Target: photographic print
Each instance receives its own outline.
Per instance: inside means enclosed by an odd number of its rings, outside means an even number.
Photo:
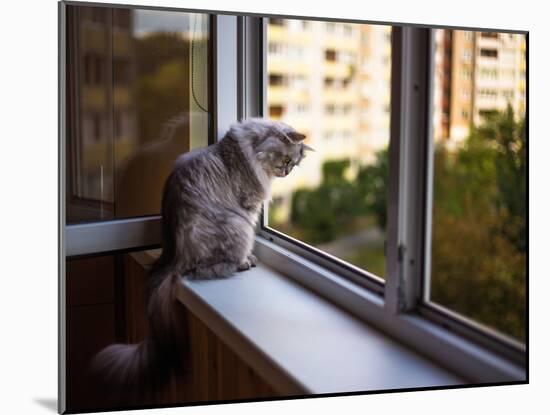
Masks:
[[[528,33],[488,27],[456,27],[311,17],[63,1],[59,3],[60,156],[59,411],[69,413],[420,390],[527,383],[528,282],[527,259]]]

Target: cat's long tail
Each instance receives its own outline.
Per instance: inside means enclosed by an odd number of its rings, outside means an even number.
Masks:
[[[91,365],[92,372],[106,389],[114,394],[120,399],[133,401],[152,396],[168,381],[173,370],[181,367],[185,349],[184,332],[185,319],[181,304],[177,300],[175,296],[175,289],[178,275],[157,264],[150,275],[153,284],[149,298],[148,309],[149,331],[147,337],[140,344],[113,344],[100,351],[94,358]]]

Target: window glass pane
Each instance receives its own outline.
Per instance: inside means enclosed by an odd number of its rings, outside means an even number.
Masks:
[[[526,36],[515,34],[469,32],[454,30],[435,30],[436,44],[434,92],[434,178],[430,297],[432,301],[523,341],[525,337],[526,289],[526,158],[525,102]],[[472,56],[468,61],[462,56]]]
[[[387,149],[389,143],[391,51],[391,30],[390,26],[316,22],[312,21],[296,32],[293,20],[270,19],[267,32],[268,44],[273,45],[267,59],[268,83],[267,96],[268,112],[270,117],[287,123],[307,135],[306,143],[317,151],[308,153],[306,159],[287,178],[274,182],[268,213],[268,226],[380,277],[385,276],[385,259],[384,250],[386,219]],[[299,55],[290,51],[302,50]]]
[[[162,188],[174,160],[179,154],[208,144],[208,15],[166,11],[78,6],[68,6],[67,77],[67,223],[159,214]]]

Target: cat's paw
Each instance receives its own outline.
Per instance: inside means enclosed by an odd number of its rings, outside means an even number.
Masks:
[[[256,267],[257,265],[258,260],[256,256],[252,254],[250,254],[242,263],[238,265],[237,270],[240,271],[244,271],[248,270],[253,267]]]
[[[258,262],[258,260],[256,256],[252,254],[250,254],[247,259],[248,259],[249,262],[251,267],[256,267]]]
[[[251,262],[247,259],[238,265],[237,270],[237,271],[241,272],[244,271],[249,270],[252,266]]]

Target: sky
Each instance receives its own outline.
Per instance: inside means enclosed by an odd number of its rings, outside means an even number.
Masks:
[[[205,17],[208,15],[202,14],[197,14],[180,12],[153,10],[134,10],[134,14],[135,18],[134,23],[134,33],[139,36],[146,34],[152,31],[185,32],[189,31],[191,25],[195,24],[195,19],[199,17]],[[200,28],[200,21],[197,21],[197,29]]]

